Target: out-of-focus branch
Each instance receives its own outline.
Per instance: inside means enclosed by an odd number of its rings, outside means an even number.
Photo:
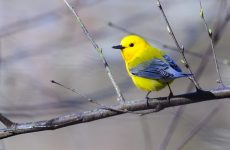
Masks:
[[[170,123],[169,124],[165,134],[162,141],[159,146],[158,150],[166,150],[167,147],[170,141],[171,137],[172,137],[175,130],[179,122],[180,118],[184,111],[185,106],[179,106],[176,111]]]
[[[115,81],[108,64],[103,54],[102,50],[95,41],[90,34],[82,21],[77,12],[66,0],[64,0],[64,1],[68,7],[72,12],[83,30],[84,33],[93,46],[99,54],[102,60],[107,73],[114,87],[114,88],[116,91],[118,97],[117,100],[120,104],[122,104],[126,101],[125,100],[116,82]]]
[[[224,89],[219,89],[208,91],[202,91],[193,93],[189,93],[180,95],[177,95],[170,99],[170,103],[168,102],[167,97],[161,97],[149,100],[149,104],[147,105],[145,100],[135,100],[125,102],[124,105],[118,105],[108,107],[117,110],[121,110],[123,111],[116,111],[105,109],[99,108],[89,111],[79,113],[75,113],[47,120],[33,122],[19,123],[13,123],[13,125],[8,125],[5,121],[5,117],[0,115],[0,120],[8,127],[4,129],[0,129],[0,139],[6,138],[12,136],[28,133],[41,131],[48,130],[53,130],[64,127],[72,125],[77,124],[93,121],[105,118],[110,117],[132,111],[139,111],[151,109],[155,109],[156,112],[164,109],[165,108],[183,105],[201,102],[226,98],[230,98],[230,87],[228,87]],[[127,110],[126,112],[123,110]]]
[[[148,38],[138,34],[130,31],[118,25],[111,22],[108,22],[108,26],[112,28],[116,29],[123,32],[127,34],[135,34],[143,37],[147,40],[155,42],[161,46],[162,48],[166,48],[172,50],[177,51],[177,48],[172,46],[167,45],[159,41],[160,40],[152,39]]]
[[[9,36],[28,29],[36,27],[40,25],[44,25],[45,20],[49,19],[53,19],[54,21],[58,20],[68,13],[68,12],[65,8],[61,7],[59,7],[48,12],[32,17],[24,19],[14,22],[10,24],[4,25],[4,26],[0,28],[0,37],[2,38],[6,38],[4,37]],[[86,0],[84,1],[77,1],[72,5],[76,5],[82,8],[86,7],[89,5],[93,5],[98,4],[104,1],[105,0],[90,0],[90,2],[89,2]]]
[[[203,119],[190,131],[184,139],[183,142],[174,150],[182,150],[187,143],[203,128],[212,118],[220,109],[220,105],[216,106],[213,110],[210,111],[212,112],[208,113],[208,115],[203,118],[205,119]]]
[[[109,21],[108,26],[118,30],[127,34],[135,34],[140,36],[143,37],[149,41],[151,41],[157,44],[160,48],[167,49],[173,51],[178,52],[178,49],[176,47],[162,43],[162,42],[155,39],[149,38],[144,36],[137,33],[132,32],[127,29],[124,28],[112,22],[110,22]],[[208,59],[212,56],[210,54],[206,55],[201,54],[196,52],[190,51],[185,49],[184,52],[186,55],[193,56],[200,58],[203,58]],[[222,65],[230,65],[230,60],[226,59],[222,60],[222,59],[217,58],[218,63]]]

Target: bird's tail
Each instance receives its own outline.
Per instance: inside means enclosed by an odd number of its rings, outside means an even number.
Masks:
[[[194,74],[183,73],[182,72],[180,77],[190,77]]]

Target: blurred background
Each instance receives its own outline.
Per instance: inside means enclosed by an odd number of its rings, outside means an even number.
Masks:
[[[0,87],[0,112],[16,122],[35,121],[46,119],[75,112],[87,111],[99,107],[88,102],[82,97],[72,92],[51,83],[50,80],[55,80],[105,105],[117,104],[115,91],[104,69],[100,57],[85,36],[73,15],[62,0],[6,0],[0,0]],[[185,107],[179,107],[169,108],[160,112],[142,116],[131,114],[121,115],[87,123],[72,126],[52,131],[46,131],[21,135],[1,140],[0,149],[17,150],[47,150],[52,149],[65,150],[99,150],[103,149],[118,150],[165,150],[176,150],[180,149],[189,150],[195,149],[210,150],[225,150],[230,149],[230,122],[229,115],[230,101],[226,100],[214,101],[192,104]],[[71,0],[71,4],[78,9],[80,16],[91,34],[101,48],[111,68],[113,75],[126,99],[131,100],[143,99],[146,93],[135,88],[127,74],[119,51],[110,47],[119,44],[121,38],[127,34],[121,28],[145,37],[150,43],[157,47],[162,48],[186,71],[181,62],[181,55],[172,48],[167,48],[163,45],[175,47],[174,43],[167,31],[162,15],[156,5],[155,1],[149,0],[145,1],[135,0]],[[215,66],[209,46],[210,44],[207,32],[199,14],[199,1],[189,0],[162,0],[162,5],[178,40],[188,52],[186,56],[191,67],[197,77],[202,88],[207,90],[217,88]],[[230,84],[229,78],[230,68],[228,60],[230,59],[229,46],[230,33],[228,21],[230,17],[229,4],[227,0],[202,0],[205,17],[214,34],[218,33],[219,37],[216,41],[216,51],[222,77],[226,86]],[[178,79],[172,85],[173,94],[180,94],[195,90],[188,79]],[[168,96],[167,88],[159,92],[152,92],[151,97]]]

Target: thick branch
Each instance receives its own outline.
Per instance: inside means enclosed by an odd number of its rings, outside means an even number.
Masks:
[[[72,125],[77,124],[93,121],[113,116],[132,111],[140,111],[144,110],[153,109],[157,111],[163,110],[164,108],[182,105],[201,102],[204,101],[214,100],[217,99],[230,98],[230,87],[226,88],[209,91],[204,91],[192,93],[177,95],[170,99],[170,103],[168,103],[167,97],[161,97],[149,100],[149,106],[146,105],[146,100],[127,101],[124,105],[110,106],[113,110],[109,110],[98,108],[94,110],[79,113],[75,113],[55,118],[48,120],[39,121],[35,122],[19,123],[14,123],[14,125],[4,129],[0,129],[0,139],[6,138],[11,136],[15,136],[15,135],[41,131],[46,130],[52,130]],[[113,111],[115,110],[122,110],[123,111]]]

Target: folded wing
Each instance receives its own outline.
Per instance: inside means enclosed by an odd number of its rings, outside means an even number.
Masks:
[[[130,70],[131,74],[145,78],[161,80],[166,82],[172,80],[176,78],[185,77],[187,77],[191,75],[192,74],[186,74],[181,72],[181,70],[175,63],[171,58],[170,60],[166,57],[168,59],[167,62],[165,62],[159,59],[153,59],[142,63],[131,69]]]
[[[181,68],[172,60],[174,59],[172,59],[167,55],[162,56],[164,57],[164,58],[169,64],[172,68],[179,72],[182,72]]]

